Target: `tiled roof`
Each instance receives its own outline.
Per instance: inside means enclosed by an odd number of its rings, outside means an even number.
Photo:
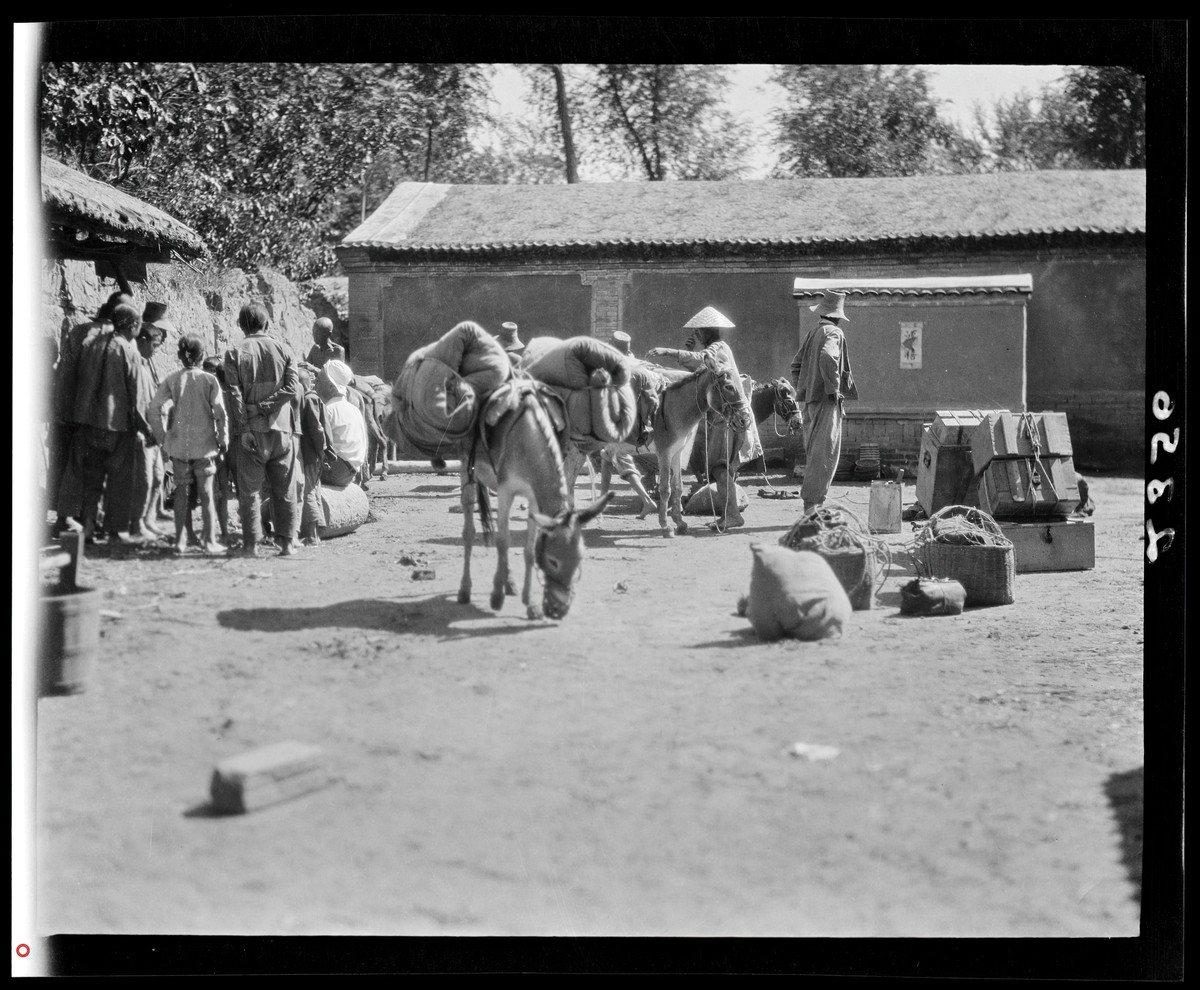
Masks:
[[[1028,295],[1032,292],[1032,277],[1026,273],[1000,276],[844,279],[820,278],[795,278],[793,293],[794,298],[818,297],[828,290],[843,292],[852,297],[871,296],[907,296]]]
[[[206,245],[196,232],[167,213],[108,184],[91,178],[52,159],[41,156],[41,191],[43,207],[49,221],[66,225],[75,223],[127,241],[172,249],[187,258],[206,254]]]
[[[342,241],[343,248],[368,247],[398,251],[442,251],[495,254],[522,248],[727,245],[772,246],[869,243],[913,239],[983,239],[1069,233],[1145,234],[1146,176],[1144,169],[1028,172],[891,178],[633,182],[522,185],[453,185],[402,183],[379,209]]]

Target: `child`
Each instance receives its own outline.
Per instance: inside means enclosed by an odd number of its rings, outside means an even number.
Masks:
[[[313,379],[308,365],[302,363],[297,371],[301,387],[300,404],[300,419],[301,427],[300,448],[303,465],[303,482],[304,486],[300,535],[305,546],[314,547],[320,544],[319,530],[323,517],[320,495],[320,479],[329,442],[326,430],[325,407],[314,388]]]
[[[169,375],[157,389],[148,417],[158,440],[172,461],[176,488],[174,502],[176,553],[183,554],[187,548],[186,522],[189,515],[189,490],[194,482],[199,490],[203,521],[202,550],[210,554],[224,553],[226,548],[214,540],[214,477],[216,473],[216,458],[229,448],[229,434],[225,403],[220,384],[215,377],[200,367],[204,357],[203,345],[199,339],[191,335],[181,338],[177,353],[184,367]],[[169,425],[163,430],[163,411],[168,409]]]

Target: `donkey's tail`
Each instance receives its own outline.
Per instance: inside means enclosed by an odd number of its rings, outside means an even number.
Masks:
[[[493,530],[488,490],[486,486],[480,483],[476,482],[476,498],[480,521],[481,529],[484,534],[491,534]]]

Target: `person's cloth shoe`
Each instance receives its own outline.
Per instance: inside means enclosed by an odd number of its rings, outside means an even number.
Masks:
[[[237,548],[230,547],[227,552],[229,556],[238,557],[257,558],[259,555],[258,546],[255,542],[251,541],[242,544],[242,546]]]
[[[285,539],[281,541],[282,545],[280,551],[279,556],[291,556],[300,552],[304,549],[304,545],[299,540]]]

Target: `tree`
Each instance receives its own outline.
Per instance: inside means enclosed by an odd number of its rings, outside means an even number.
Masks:
[[[253,270],[261,265],[278,268],[295,279],[327,273],[334,263],[333,246],[360,220],[367,178],[391,187],[401,179],[463,181],[474,166],[470,130],[485,114],[486,71],[480,66],[263,63],[44,63],[41,71],[43,144],[48,153],[156,204],[200,232],[221,262]],[[381,159],[384,168],[368,168]]]
[[[1095,168],[1146,168],[1145,135],[1145,79],[1139,74],[1120,66],[1100,67],[1079,66],[1069,69],[1066,74],[1065,98],[1075,105],[1078,115],[1075,120],[1074,141],[1079,151]]]
[[[939,116],[938,103],[929,92],[926,74],[913,65],[783,65],[776,68],[772,78],[788,92],[789,103],[773,115],[782,149],[777,174],[800,176],[852,177],[914,175],[955,167],[955,160],[947,154],[955,149],[956,135],[952,127]]]
[[[743,172],[750,141],[747,127],[722,106],[722,96],[728,77],[718,65],[595,64],[596,86],[584,95],[581,112],[601,153],[653,181],[668,179],[720,179],[736,177]]]

